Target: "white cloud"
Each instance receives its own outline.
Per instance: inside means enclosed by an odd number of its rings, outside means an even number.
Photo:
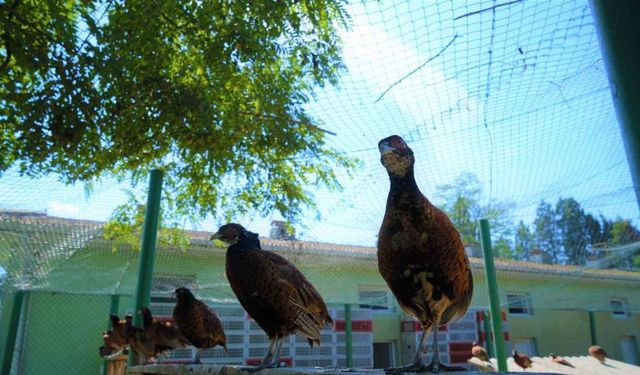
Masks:
[[[80,212],[80,208],[74,205],[65,203],[58,201],[49,201],[47,205],[47,214],[51,216],[68,217],[76,217]]]

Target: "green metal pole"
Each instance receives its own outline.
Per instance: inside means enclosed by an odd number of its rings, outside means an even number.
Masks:
[[[10,374],[17,336],[24,296],[24,291],[18,290],[14,293],[13,300],[13,304],[10,317],[8,330],[5,345],[1,371],[0,372],[2,374]]]
[[[118,314],[119,306],[119,302],[120,296],[115,294],[111,296],[110,303],[109,314]],[[104,360],[103,366],[102,373],[106,375],[108,371],[107,368],[107,360]],[[112,329],[113,325],[110,319],[109,318],[108,329]]]
[[[351,306],[350,304],[345,304],[344,308],[345,328],[345,341],[346,351],[345,349],[346,357],[346,366],[349,368],[353,367],[352,329],[352,325]]]
[[[596,322],[595,324],[595,314],[592,310],[588,312],[589,316],[590,331],[591,339],[591,345],[597,345]]]
[[[133,318],[133,325],[140,326],[142,322],[142,317],[137,312],[143,307],[149,306],[155,257],[157,235],[159,219],[163,172],[157,169],[150,172],[149,184],[145,218],[138,268],[138,275]],[[129,365],[134,365],[133,355],[129,355]]]
[[[640,44],[637,40],[640,36],[640,1],[634,0],[590,0],[591,8],[598,38],[610,85],[611,93],[623,139],[637,200],[640,205],[640,75],[638,71],[640,64]]]
[[[489,316],[489,314],[487,311],[483,311],[483,320],[485,336],[485,344],[488,355],[491,358],[495,356],[495,352],[493,344],[491,338],[491,324]]]
[[[494,262],[492,251],[489,224],[487,219],[481,219],[479,222],[481,239],[484,258],[485,273],[489,295],[491,316],[496,357],[499,371],[508,371],[506,357],[505,345],[502,324],[500,305],[496,278]]]

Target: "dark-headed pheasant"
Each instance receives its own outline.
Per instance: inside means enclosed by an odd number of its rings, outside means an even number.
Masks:
[[[177,325],[186,339],[197,348],[195,363],[200,363],[200,359],[201,351],[206,349],[213,348],[218,345],[222,346],[226,350],[226,336],[220,320],[212,309],[205,303],[197,299],[188,288],[180,287],[175,290],[175,294],[177,302],[173,312],[173,316]]]
[[[379,270],[403,310],[421,323],[423,333],[412,364],[404,367],[385,369],[389,373],[433,371],[461,371],[465,369],[446,366],[439,362],[438,327],[456,320],[465,314],[472,298],[473,284],[469,262],[459,233],[445,213],[433,205],[420,191],[414,177],[414,154],[401,137],[395,135],[381,140],[378,145],[381,156],[381,162],[386,169],[390,179],[390,186],[385,213],[378,237],[378,258]],[[424,341],[429,331],[433,332],[433,359],[428,366],[424,365],[421,354]]]
[[[269,349],[262,362],[254,371],[268,367],[277,366],[281,347],[287,336],[296,333],[306,338],[311,348],[315,344],[320,345],[320,332],[322,328],[333,323],[323,299],[313,286],[295,266],[281,256],[269,251],[260,250],[255,240],[257,236],[240,225],[232,223],[221,227],[211,238],[223,241],[229,245],[226,255],[226,274],[231,287],[241,304],[247,312],[266,333],[270,341]]]

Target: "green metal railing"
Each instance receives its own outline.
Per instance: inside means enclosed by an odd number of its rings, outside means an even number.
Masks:
[[[490,303],[491,318],[496,357],[499,371],[508,371],[506,357],[505,345],[502,324],[502,317],[500,306],[494,263],[491,242],[489,224],[487,219],[481,219],[479,222],[482,247],[484,258],[484,264]]]
[[[25,292],[21,290],[17,290],[14,294],[13,299],[13,303],[9,322],[9,326],[6,339],[1,370],[0,374],[9,374],[11,370],[18,330]]]

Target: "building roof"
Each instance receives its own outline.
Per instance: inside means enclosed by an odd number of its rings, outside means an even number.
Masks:
[[[599,269],[580,266],[548,264],[526,261],[520,261],[498,258],[494,259],[496,270],[555,275],[559,276],[636,281],[640,281],[640,272],[612,269]],[[267,250],[282,251],[293,251],[303,254],[314,254],[369,258],[376,259],[376,247],[345,245],[321,242],[296,240],[280,240],[267,237],[260,237],[262,247]],[[81,226],[94,228],[102,226],[104,222],[53,217],[39,212],[30,212],[0,209],[0,220],[4,219],[29,224],[53,225],[77,227]],[[191,239],[192,244],[208,247],[214,247],[209,240],[211,233],[203,231],[185,231]],[[469,257],[472,268],[480,270],[484,270],[484,263],[481,257]],[[640,248],[640,242],[634,245]]]

